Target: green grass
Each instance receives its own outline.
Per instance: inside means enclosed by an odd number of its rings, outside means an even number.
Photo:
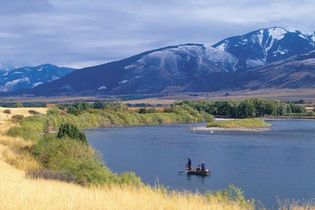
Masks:
[[[270,124],[269,124],[263,120],[254,118],[255,119],[246,119],[228,120],[216,121],[208,123],[207,127],[212,127],[229,128],[247,128],[251,129],[260,128],[266,128],[270,126]]]
[[[70,123],[81,129],[116,126],[125,126],[148,125],[180,123],[208,122],[213,120],[213,116],[206,113],[199,112],[189,107],[178,107],[176,106],[171,109],[164,112],[148,113],[143,114],[126,110],[124,111],[119,111],[104,109],[92,109],[86,110],[77,115],[64,113],[54,112],[44,115],[36,115],[22,119],[18,126],[10,128],[7,134],[10,136],[19,136],[29,140],[37,141],[43,137],[47,133],[54,131],[58,131],[59,126],[64,123]]]
[[[205,113],[199,112],[188,106],[175,106],[162,112],[139,113],[125,109],[87,109],[74,114],[67,113],[56,109],[50,111],[45,115],[36,115],[21,119],[18,125],[9,129],[7,134],[11,136],[19,136],[26,140],[33,141],[34,145],[30,152],[40,164],[43,168],[28,172],[30,176],[57,179],[68,181],[73,181],[80,184],[87,185],[92,184],[96,185],[105,184],[122,184],[139,185],[142,181],[133,173],[114,174],[110,171],[101,160],[98,155],[92,147],[79,141],[69,138],[57,139],[58,128],[62,124],[67,123],[71,124],[80,129],[115,126],[155,125],[158,124],[183,123],[189,123],[209,121],[213,119],[212,115]]]
[[[77,183],[84,185],[97,184],[95,185],[106,184],[129,184],[137,186],[141,184],[141,180],[132,173],[128,172],[118,175],[111,172],[104,164],[96,151],[90,146],[79,141],[68,138],[62,139],[58,139],[53,136],[49,136],[40,140],[32,149],[32,153],[45,169],[48,169],[55,173],[59,173]]]
[[[45,129],[45,125],[47,121],[47,116],[43,115],[34,115],[36,116],[32,116],[24,118],[20,121],[19,126],[13,127],[8,130],[7,134],[10,136],[16,137],[18,136],[23,138],[24,139],[30,139],[34,141],[38,141],[43,134]]]

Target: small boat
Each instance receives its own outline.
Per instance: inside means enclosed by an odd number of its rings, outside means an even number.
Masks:
[[[208,176],[212,173],[207,169],[204,171],[198,170],[200,171],[192,170],[188,170],[186,171],[187,175],[191,175],[204,176]]]

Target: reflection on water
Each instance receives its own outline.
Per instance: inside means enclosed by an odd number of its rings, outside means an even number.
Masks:
[[[181,125],[125,128],[119,128],[117,132],[112,129],[96,129],[86,131],[90,143],[103,154],[103,158],[108,166],[115,172],[133,171],[142,178],[144,182],[154,185],[157,178],[160,183],[173,189],[188,190],[202,192],[211,191],[225,188],[230,184],[234,184],[242,188],[247,196],[260,200],[268,207],[275,206],[276,198],[293,198],[297,200],[305,199],[309,200],[315,198],[315,121],[300,120],[288,121],[272,121],[273,130],[259,133],[230,132],[200,133],[192,133],[189,127],[197,125]],[[188,176],[177,172],[183,170],[188,156],[192,159],[193,166],[197,166],[202,160],[206,160],[206,166],[212,170],[211,177]]]

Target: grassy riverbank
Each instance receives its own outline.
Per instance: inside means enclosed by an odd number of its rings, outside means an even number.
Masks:
[[[91,110],[75,116],[55,110],[44,115],[45,110],[40,114],[22,118],[19,123],[12,119],[12,115],[18,114],[25,116],[30,115],[28,110],[24,108],[23,112],[18,109],[11,109],[11,114],[1,115],[0,156],[0,191],[1,209],[111,209],[236,209],[253,209],[253,203],[246,200],[236,187],[225,191],[202,195],[192,193],[169,191],[162,187],[152,188],[139,183],[137,177],[128,174],[118,175],[111,172],[96,158],[94,149],[71,139],[57,139],[53,131],[59,123],[66,122],[79,123],[79,119],[87,113],[91,118]],[[153,122],[161,123],[161,121],[155,121],[156,117],[174,117],[171,122],[183,122],[201,120],[190,114],[185,117],[169,110],[167,113],[150,113],[140,117],[138,113],[126,113],[124,117],[121,112],[111,112],[111,116],[117,117],[116,121],[111,121],[118,123],[129,114],[133,114],[141,120],[136,122],[145,124]],[[71,178],[77,178],[88,183],[74,181],[82,185],[67,183],[63,181],[73,181]],[[94,121],[78,125],[84,127],[95,125]],[[104,110],[93,111],[92,113],[103,114]],[[46,122],[53,119],[52,124]]]
[[[99,210],[118,210],[123,209],[127,210],[142,209],[196,209],[230,210],[253,209],[250,207],[242,205],[239,201],[235,201],[228,199],[223,195],[217,195],[205,196],[189,193],[168,192],[161,190],[143,186],[141,187],[126,186],[90,187],[83,187],[79,185],[71,184],[63,182],[39,179],[37,180],[26,178],[23,171],[15,169],[3,161],[2,153],[6,150],[6,146],[0,145],[0,199],[1,201],[0,210],[40,210],[44,209],[49,210],[84,210],[88,209]]]
[[[212,116],[188,108],[175,106],[164,111],[155,112],[149,111],[129,111],[125,109],[88,109],[72,115],[65,110],[54,109],[22,108],[11,109],[11,113],[3,113],[4,109],[0,109],[0,196],[1,204],[0,209],[49,209],[157,209],[244,209],[254,209],[254,203],[245,199],[241,191],[233,187],[219,192],[203,195],[192,193],[169,191],[162,187],[153,188],[143,185],[133,173],[127,173],[119,175],[111,172],[101,161],[97,153],[89,146],[72,139],[58,139],[56,132],[61,123],[71,123],[81,128],[126,125],[136,125],[170,123],[184,123],[211,120]],[[313,204],[302,205],[294,204],[292,209],[313,209]],[[16,115],[21,115],[24,117],[12,117]],[[74,183],[65,183],[70,181]]]
[[[26,148],[13,150],[18,156],[21,153],[33,158],[37,163],[37,167],[33,168],[26,165],[28,176],[62,180],[87,185],[120,184],[118,185],[126,184],[138,186],[141,185],[140,178],[136,177],[134,173],[130,172],[118,175],[111,172],[102,162],[98,153],[89,145],[71,138],[66,138],[60,139],[57,135],[60,124],[70,124],[82,129],[87,128],[118,126],[148,125],[178,123],[187,123],[205,121],[210,121],[214,118],[208,114],[199,112],[187,106],[174,106],[165,110],[156,111],[156,110],[129,111],[125,105],[116,103],[96,104],[91,104],[81,103],[74,105],[65,107],[49,109],[46,114],[37,113],[27,117],[12,115],[11,119],[14,124],[8,129],[7,134],[12,137],[20,137],[30,142],[30,146]]]
[[[249,129],[253,129],[270,128],[268,127],[272,126],[263,120],[254,118],[255,119],[242,119],[224,120],[218,120],[211,122],[210,121],[207,125],[207,127],[214,127],[231,129],[242,128]]]

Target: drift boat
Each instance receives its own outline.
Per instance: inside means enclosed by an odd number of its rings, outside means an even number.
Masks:
[[[200,171],[192,170],[188,170],[186,171],[187,175],[191,175],[204,176],[209,176],[211,172],[207,169],[204,171],[198,170]]]

